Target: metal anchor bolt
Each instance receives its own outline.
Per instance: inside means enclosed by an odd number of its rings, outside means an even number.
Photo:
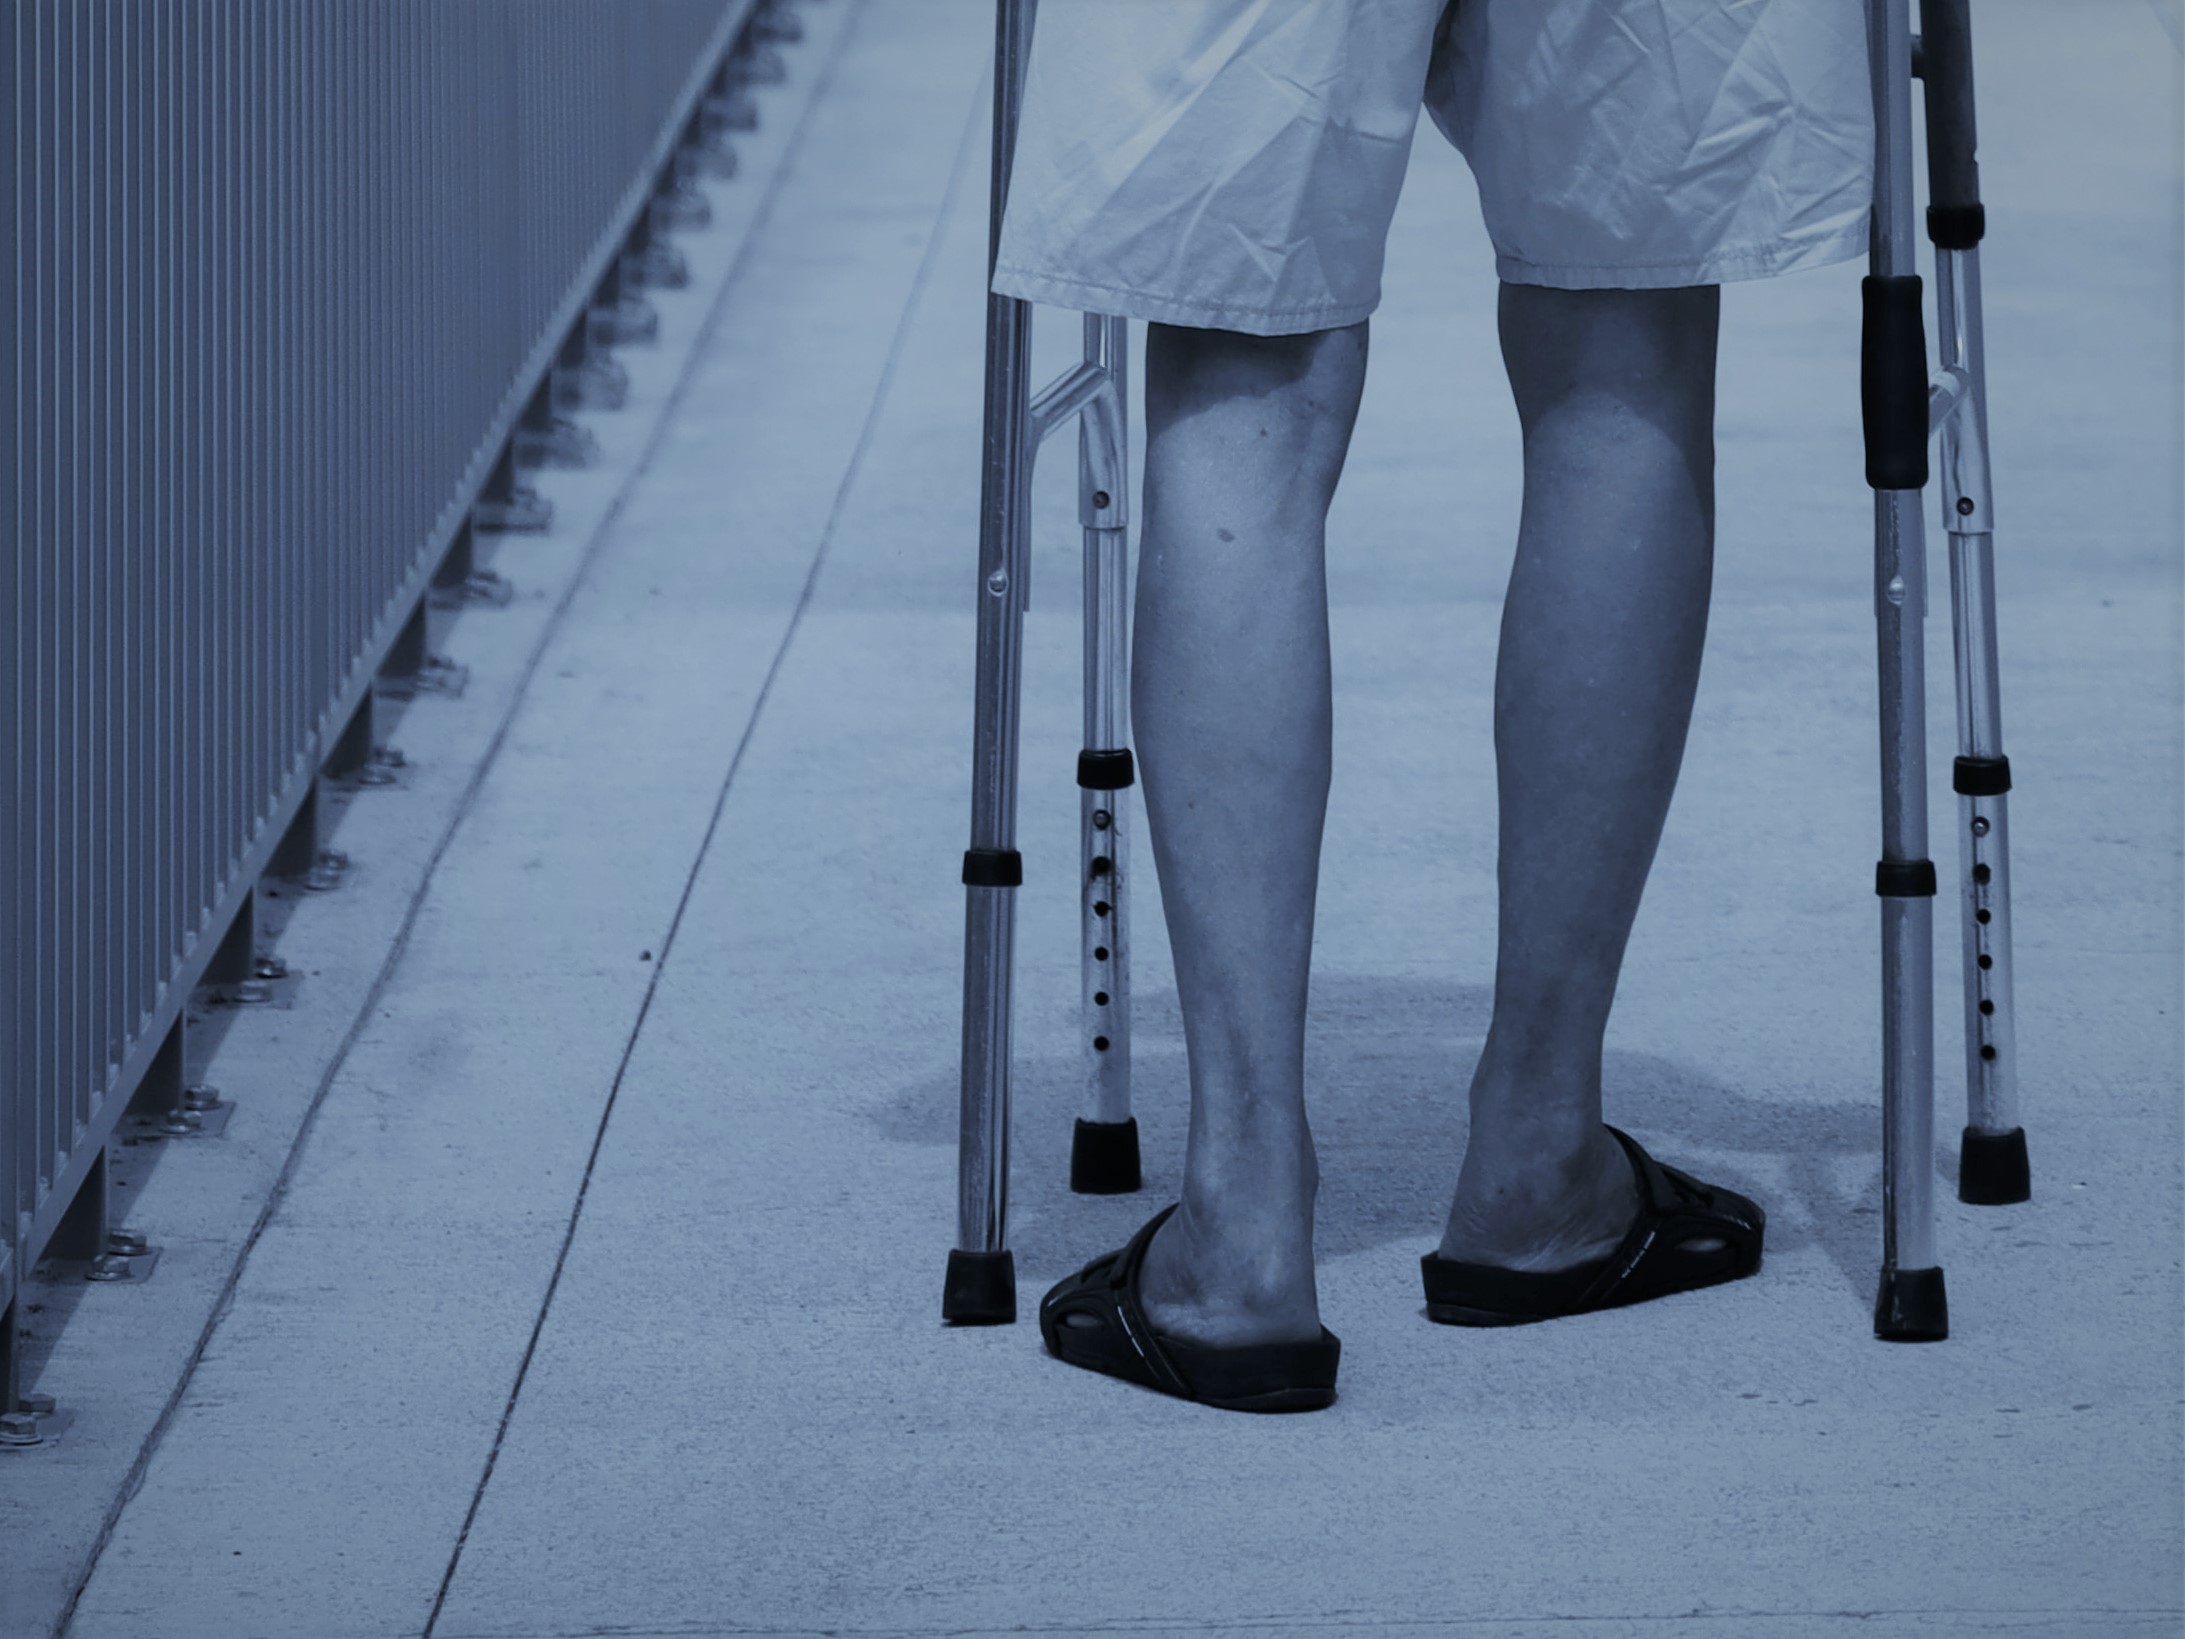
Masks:
[[[350,862],[348,856],[341,851],[328,849],[321,852],[318,861],[307,875],[305,882],[308,891],[325,892],[338,887]]]

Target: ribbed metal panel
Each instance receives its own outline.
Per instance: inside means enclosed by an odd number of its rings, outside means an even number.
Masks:
[[[0,1253],[0,1317],[114,1125],[464,520],[527,403],[649,198],[696,101],[756,7],[744,0],[0,0],[0,494]]]

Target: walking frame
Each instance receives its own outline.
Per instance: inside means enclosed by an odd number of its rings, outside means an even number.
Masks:
[[[2030,1198],[2029,1163],[2018,1112],[2009,905],[2007,762],[2001,739],[1978,244],[1984,232],[1976,163],[1968,0],[1921,0],[1921,34],[1911,34],[1909,0],[1866,0],[1877,137],[1869,276],[1862,281],[1861,392],[1867,482],[1874,492],[1882,837],[1875,878],[1882,932],[1883,1253],[1873,1332],[1884,1341],[1933,1341],[1947,1337],[1947,1301],[1935,1234],[1932,949],[1936,873],[1928,851],[1924,636],[1927,599],[1922,499],[1929,477],[1928,440],[1939,433],[1943,519],[1949,542],[1957,705],[1957,800],[1968,1117],[1961,1138],[1959,1200],[2004,1205]],[[988,292],[971,839],[961,877],[967,887],[957,1246],[948,1254],[943,1320],[1002,1325],[1017,1319],[1013,1256],[1006,1243],[1015,893],[1023,871],[1014,843],[1023,614],[1028,607],[1028,503],[1033,462],[1044,439],[1075,418],[1079,432],[1079,515],[1085,534],[1080,906],[1084,1106],[1074,1130],[1070,1187],[1080,1193],[1127,1193],[1140,1188],[1139,1144],[1130,1091],[1128,791],[1136,778],[1127,739],[1127,319],[1083,314],[1083,361],[1027,401],[1032,304]],[[988,274],[991,278],[1011,167],[1036,0],[997,0]],[[1930,375],[1914,231],[1910,80],[1923,80],[1940,363]]]

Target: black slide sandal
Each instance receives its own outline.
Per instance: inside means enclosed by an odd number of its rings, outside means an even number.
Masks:
[[[1565,1270],[1525,1272],[1446,1259],[1431,1251],[1421,1261],[1429,1318],[1444,1325],[1485,1326],[1524,1324],[1621,1306],[1745,1278],[1761,1267],[1765,1212],[1751,1199],[1656,1161],[1630,1136],[1611,1126],[1606,1129],[1623,1145],[1635,1169],[1641,1201],[1640,1211],[1622,1243],[1602,1259]],[[1724,1244],[1700,1251],[1689,1244],[1712,1239]]]
[[[1147,1248],[1161,1223],[1177,1209],[1178,1202],[1160,1211],[1122,1248],[1093,1259],[1049,1291],[1040,1303],[1039,1322],[1049,1352],[1070,1364],[1218,1408],[1258,1412],[1319,1410],[1334,1402],[1341,1341],[1323,1326],[1319,1341],[1224,1347],[1197,1344],[1155,1331],[1144,1313],[1138,1282]],[[1070,1321],[1073,1315],[1090,1317],[1091,1323]]]

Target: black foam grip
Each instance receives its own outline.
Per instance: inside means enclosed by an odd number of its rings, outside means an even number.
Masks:
[[[1863,312],[1861,362],[1861,394],[1868,484],[1878,490],[1909,490],[1923,488],[1928,479],[1928,371],[1922,307],[1922,281],[1918,275],[1868,276],[1862,279]]]
[[[1979,207],[1969,9],[1968,0],[1921,0],[1921,72],[1927,141],[1930,207],[1939,212],[1956,212]],[[1944,248],[1969,248],[1936,238],[1935,243]],[[1977,229],[1969,244],[1978,242]]]

